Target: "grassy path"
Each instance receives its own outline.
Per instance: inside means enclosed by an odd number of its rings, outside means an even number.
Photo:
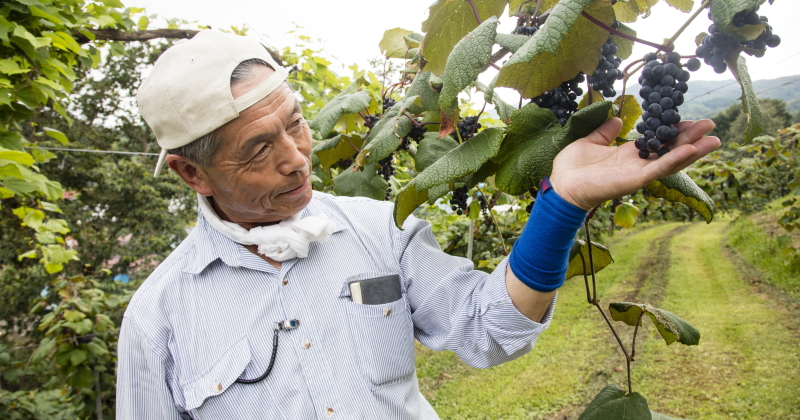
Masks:
[[[800,337],[794,327],[798,319],[765,296],[754,293],[723,254],[721,246],[727,222],[709,224],[667,224],[637,231],[612,243],[611,250],[617,262],[598,274],[598,296],[605,304],[615,300],[632,300],[658,305],[679,315],[700,329],[703,335],[700,346],[663,345],[648,321],[637,340],[639,351],[634,367],[634,389],[646,396],[654,410],[670,415],[701,419],[731,418],[800,419]],[[435,353],[420,347],[417,366],[421,390],[444,419],[574,419],[597,391],[608,383],[625,384],[624,362],[599,314],[586,306],[582,278],[575,277],[561,289],[554,323],[542,337],[533,352],[515,361],[487,370],[474,369],[464,365],[450,352]],[[624,337],[630,337],[629,328],[616,322]]]

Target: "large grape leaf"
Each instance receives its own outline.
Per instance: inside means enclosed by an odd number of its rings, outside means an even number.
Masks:
[[[716,27],[725,34],[740,41],[748,41],[756,38],[766,29],[766,24],[748,25],[738,28],[731,23],[736,14],[745,11],[751,11],[763,4],[765,0],[714,0],[711,10],[711,17]]]
[[[600,49],[608,38],[608,32],[594,24],[580,14],[585,9],[595,18],[607,24],[614,20],[614,13],[611,7],[600,1],[588,0],[563,0],[556,5],[545,23],[506,63],[500,70],[497,86],[514,88],[525,97],[531,98],[539,95],[574,77],[580,72],[591,74],[596,68],[600,55]]]
[[[450,151],[458,147],[459,143],[449,136],[442,138],[438,138],[438,132],[426,132],[419,144],[415,160],[415,168],[418,172],[422,172],[433,163]]]
[[[378,200],[384,200],[388,184],[378,172],[379,165],[370,163],[365,165],[359,170],[355,164],[332,179],[334,186],[334,191],[337,195],[352,196],[362,196],[372,198]]]
[[[430,84],[431,72],[420,72],[415,76],[406,93],[406,96],[419,96],[421,105],[410,104],[408,110],[413,114],[418,115],[426,111],[437,111],[440,109],[438,104],[439,96],[438,91],[433,89]]]
[[[309,127],[315,130],[320,134],[324,136],[331,132],[341,117],[346,114],[353,113],[357,113],[368,108],[372,99],[370,93],[366,91],[358,91],[354,93],[347,93],[343,92],[327,103],[314,119],[309,123]]]
[[[750,142],[763,131],[766,120],[760,107],[759,101],[754,90],[746,64],[746,59],[740,55],[736,58],[736,63],[728,63],[730,68],[740,85],[742,90],[741,102],[743,111],[747,116],[747,124],[744,135],[745,140],[745,144]]]
[[[671,344],[676,341],[686,345],[699,345],[700,332],[690,324],[679,317],[665,310],[653,307],[649,305],[629,302],[617,302],[608,304],[613,319],[616,321],[621,321],[631,326],[635,326],[638,322],[640,316],[643,312],[650,317],[667,345]]]
[[[667,4],[674,8],[675,8],[685,13],[687,13],[691,11],[694,5],[694,0],[666,0]]]
[[[575,276],[583,275],[584,271],[584,260],[586,265],[586,273],[591,275],[591,268],[589,256],[589,248],[584,240],[576,239],[574,242],[569,255],[569,261],[565,278],[568,279]],[[594,263],[595,274],[610,264],[615,262],[609,250],[604,246],[592,241],[592,259]],[[580,258],[583,254],[583,260]]]
[[[457,43],[448,57],[444,72],[441,77],[443,84],[439,99],[439,107],[448,108],[462,90],[474,82],[481,72],[482,67],[490,62],[498,23],[497,17],[491,16]]]
[[[578,109],[583,109],[589,105],[589,95],[591,94],[592,101],[593,105],[595,103],[604,101],[605,99],[600,92],[591,89],[583,95],[578,105]]]
[[[648,407],[646,399],[638,393],[632,393],[628,394],[616,384],[609,384],[595,397],[580,416],[578,420],[652,420],[651,413]]]
[[[476,19],[470,3],[463,0],[438,0],[429,8],[429,16],[422,24],[422,31],[426,33],[421,45],[421,52],[427,62],[424,69],[438,75],[444,72],[447,59],[454,46],[468,33],[477,27],[479,23]],[[482,21],[492,16],[501,16],[508,0],[472,0]]]
[[[496,155],[503,140],[504,129],[498,128],[487,128],[447,153],[429,166],[414,179],[417,189],[424,190],[439,185],[447,183],[475,172],[488,160]]]
[[[615,106],[619,111],[618,117],[622,119],[623,123],[623,126],[618,136],[623,138],[634,129],[638,119],[642,114],[642,110],[635,96],[632,95],[618,96],[613,102]],[[622,108],[619,107],[621,103]]]
[[[517,51],[531,38],[525,35],[517,35],[509,34],[497,33],[495,38],[495,42],[500,46],[505,48],[512,52]]]
[[[397,195],[394,207],[394,219],[397,227],[402,229],[402,226],[407,217],[420,205],[428,200],[428,190],[419,191],[416,187],[413,179],[411,182],[407,183],[401,191]],[[450,190],[446,189],[441,193],[443,195]]]
[[[517,16],[520,11],[520,5],[522,14],[533,14],[536,8],[537,0],[510,0],[509,7],[509,16]],[[540,15],[556,4],[560,0],[541,0],[539,12]]]
[[[633,51],[634,41],[632,41],[617,35],[612,35],[613,41],[618,47],[617,56],[624,60],[630,57]],[[617,29],[618,31],[635,37],[637,33],[635,30],[625,25],[620,23]]]
[[[619,1],[613,6],[617,20],[621,22],[626,22],[628,23],[637,21],[638,16],[647,13],[659,0],[632,0],[630,1]]]
[[[542,178],[551,174],[553,160],[560,151],[575,140],[587,136],[606,120],[611,106],[611,101],[602,101],[594,104],[578,111],[569,118],[565,126],[561,127],[556,118],[550,110],[541,108],[534,104],[529,104],[513,113],[510,119],[507,133],[500,150],[494,160],[500,164],[495,180],[497,187],[504,192],[513,195],[518,195],[539,184]]]
[[[338,135],[313,147],[313,151],[317,156],[321,166],[326,170],[331,166],[341,160],[353,158],[358,152],[363,142],[363,138],[357,135],[353,136]]]
[[[649,194],[658,198],[663,198],[672,202],[680,202],[697,211],[701,214],[709,224],[713,218],[715,210],[715,205],[712,199],[684,172],[679,172],[674,174],[650,183],[646,187]]]
[[[413,31],[403,29],[398,27],[385,31],[383,37],[379,43],[379,47],[386,58],[413,58],[408,56],[408,52],[411,47],[408,44],[405,38],[409,35],[413,34]]]
[[[413,125],[411,121],[404,113],[409,105],[419,101],[419,96],[406,96],[388,110],[387,110],[376,125],[371,129],[367,139],[367,144],[356,157],[356,161],[359,166],[369,162],[376,162],[387,157],[398,148],[403,138],[410,132]]]
[[[628,202],[622,202],[616,209],[613,218],[614,223],[619,226],[626,228],[631,228],[635,225],[636,219],[640,211],[639,208]]]

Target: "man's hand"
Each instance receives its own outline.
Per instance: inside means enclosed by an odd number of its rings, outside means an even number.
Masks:
[[[632,141],[618,147],[609,147],[621,130],[622,122],[619,118],[611,118],[588,136],[572,143],[559,153],[554,161],[550,181],[551,185],[562,198],[581,209],[588,210],[605,201],[633,193],[650,182],[678,172],[720,146],[720,140],[716,137],[704,137],[715,125],[711,120],[683,121],[678,124],[679,135],[672,145],[670,152],[659,158],[641,159]]]

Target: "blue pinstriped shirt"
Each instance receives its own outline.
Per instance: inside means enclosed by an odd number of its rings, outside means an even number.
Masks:
[[[441,252],[427,223],[411,216],[400,231],[393,224],[391,203],[315,192],[303,216],[326,214],[336,225],[335,232],[326,243],[312,243],[308,258],[284,261],[280,271],[213,229],[200,215],[196,228],[138,289],[125,313],[118,346],[117,419],[437,419],[436,414],[419,391],[415,370],[414,338],[433,350],[452,350],[466,363],[483,369],[517,358],[531,350],[539,334],[550,324],[554,302],[541,324],[530,320],[515,309],[505,287],[506,260],[491,274],[473,270],[472,262]],[[364,305],[351,302],[347,282],[388,274],[400,274],[403,299],[383,305]],[[236,378],[256,378],[266,370],[271,356],[274,321],[300,319],[298,329],[281,331],[275,368],[265,380],[254,384],[235,383]]]

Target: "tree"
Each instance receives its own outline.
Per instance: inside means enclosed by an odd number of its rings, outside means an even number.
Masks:
[[[743,113],[740,104],[732,104],[730,107],[711,118],[717,124],[711,134],[719,137],[725,146],[735,143],[740,144],[744,142],[743,134],[747,125],[748,113]],[[760,106],[763,112],[765,122],[762,134],[765,135],[776,136],[779,130],[789,126],[792,121],[792,116],[786,109],[786,103],[778,99],[759,99]]]

